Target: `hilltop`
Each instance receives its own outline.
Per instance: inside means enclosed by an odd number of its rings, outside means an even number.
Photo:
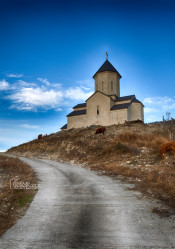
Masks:
[[[40,140],[37,139],[10,149],[6,152],[13,155],[27,157],[32,157],[69,162],[73,164],[77,164],[90,169],[105,174],[135,183],[136,188],[148,195],[153,196],[164,201],[170,206],[175,207],[175,173],[174,156],[170,153],[167,159],[160,160],[158,156],[158,152],[160,144],[171,140],[174,133],[175,135],[175,125],[170,122],[161,122],[150,124],[137,123],[127,122],[129,123],[118,125],[107,126],[105,135],[99,134],[98,135],[94,134],[97,127],[81,128],[61,131],[44,137]]]

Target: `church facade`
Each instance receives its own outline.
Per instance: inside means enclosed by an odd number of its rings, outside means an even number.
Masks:
[[[144,121],[144,105],[137,99],[135,95],[124,96],[120,97],[120,80],[122,77],[119,73],[114,67],[108,60],[108,57],[104,63],[94,75],[93,77],[95,81],[95,92],[83,103],[81,103],[73,107],[73,111],[67,115],[67,124],[60,129],[65,129],[78,128],[85,127],[93,125],[107,126],[117,124],[121,124],[126,121],[130,121],[139,120]]]

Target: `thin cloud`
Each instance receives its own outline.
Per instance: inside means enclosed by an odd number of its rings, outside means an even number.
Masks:
[[[91,89],[83,86],[80,86],[81,88],[88,91],[89,90]]]
[[[42,78],[38,78],[36,79],[43,83],[49,86],[50,84],[50,82],[46,79]]]
[[[59,112],[64,110],[62,108],[58,108],[54,110],[57,111]]]
[[[10,109],[14,109],[28,111],[32,111],[36,112],[38,110],[32,106],[25,104],[27,105],[25,105],[21,103],[18,104],[13,104],[8,108]]]
[[[56,89],[61,89],[62,88],[62,84],[60,83],[53,83],[51,86]]]
[[[163,110],[167,111],[166,110],[168,111],[171,110],[175,110],[175,101],[174,99],[174,103],[169,104],[165,104],[163,107]]]
[[[94,82],[93,79],[88,79],[84,80],[80,80],[75,82],[81,86],[88,87],[88,88],[92,88],[94,86]]]
[[[18,84],[22,86],[22,87],[25,86],[31,86],[29,87],[33,86],[37,86],[35,85],[37,84],[28,82],[22,80],[18,80],[17,83]]]
[[[153,97],[145,98],[143,102],[145,103],[143,104],[153,104],[160,105],[170,103],[174,101],[175,101],[175,99],[165,96],[160,96],[158,97]]]
[[[21,127],[28,129],[38,129],[39,127],[40,126],[27,124],[22,124]]]
[[[152,107],[148,108],[146,108],[148,107],[144,108],[144,112],[147,113],[156,113],[158,110],[159,112],[159,110],[155,108],[150,108]]]
[[[0,90],[6,90],[10,88],[8,87],[10,87],[8,82],[7,81],[3,79],[3,80],[0,81]]]
[[[93,93],[92,91],[88,92],[84,92],[80,87],[75,87],[77,88],[70,88],[66,91],[65,92],[65,97],[68,98],[76,100],[85,100],[90,97],[90,95],[94,94]]]
[[[12,78],[19,78],[23,77],[23,74],[6,74],[7,77]]]

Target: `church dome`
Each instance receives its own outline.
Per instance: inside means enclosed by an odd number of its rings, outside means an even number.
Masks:
[[[102,72],[109,71],[118,73],[119,77],[122,78],[122,77],[112,64],[111,64],[107,59],[104,63],[94,75],[93,78],[95,77],[97,73]]]

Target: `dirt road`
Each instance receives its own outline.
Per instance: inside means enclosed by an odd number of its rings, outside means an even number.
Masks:
[[[41,181],[38,191],[25,216],[16,223],[11,229],[6,232],[0,240],[0,248],[3,249],[56,249],[64,249],[69,248],[84,249],[82,248],[91,249],[106,248],[110,249],[121,248],[175,248],[175,217],[161,218],[156,214],[152,213],[152,208],[159,205],[154,201],[149,200],[145,198],[141,198],[141,194],[135,191],[127,190],[128,185],[108,177],[104,176],[99,176],[94,172],[79,167],[47,160],[29,159],[22,159],[34,168]]]

